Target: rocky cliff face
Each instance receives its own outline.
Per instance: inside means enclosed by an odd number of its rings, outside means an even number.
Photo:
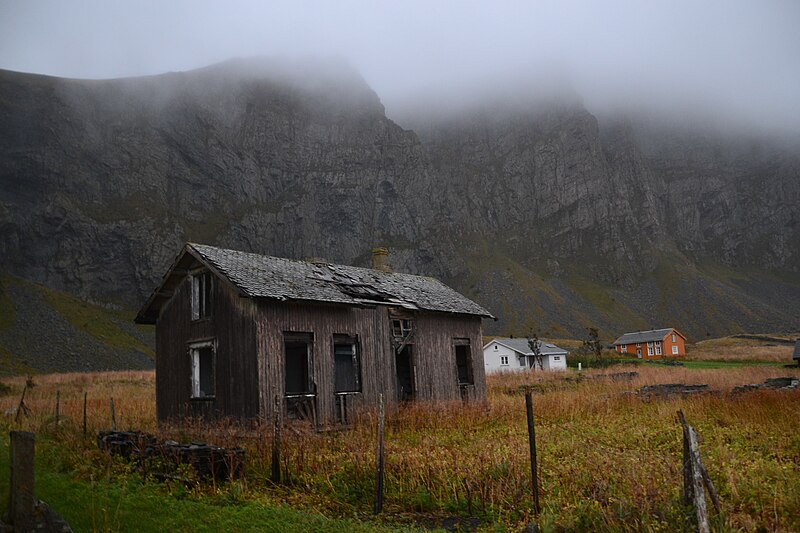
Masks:
[[[374,244],[390,246],[395,269],[442,277],[501,317],[489,330],[523,334],[531,328],[556,334],[582,334],[586,325],[597,324],[609,332],[649,325],[676,325],[695,335],[745,329],[800,328],[794,309],[800,308],[800,157],[777,144],[727,139],[615,120],[601,123],[576,101],[547,106],[466,109],[456,114],[408,121],[412,132],[388,119],[377,96],[348,66],[311,63],[299,66],[263,60],[229,62],[197,71],[126,80],[82,81],[0,72],[0,269],[87,297],[136,306],[150,293],[185,240],[192,240],[286,257],[324,257],[331,261],[364,265]],[[784,302],[771,302],[770,291],[785,295]]]

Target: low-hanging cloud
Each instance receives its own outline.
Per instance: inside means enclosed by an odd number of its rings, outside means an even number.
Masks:
[[[12,1],[0,4],[0,68],[68,77],[95,78],[131,76],[197,68],[233,57],[260,55],[300,57],[337,55],[347,58],[377,92],[389,110],[408,102],[409,96],[432,90],[458,92],[480,82],[490,86],[508,77],[565,75],[590,109],[605,110],[631,105],[664,109],[695,106],[754,122],[764,128],[798,132],[800,126],[800,3],[795,0],[660,1],[617,0],[597,1],[429,1],[381,2],[261,1],[197,2],[183,0],[175,2],[79,2]]]

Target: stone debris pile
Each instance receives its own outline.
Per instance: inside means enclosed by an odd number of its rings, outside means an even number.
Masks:
[[[161,465],[176,467],[180,465],[190,465],[201,480],[225,481],[242,477],[245,461],[245,453],[240,447],[228,449],[201,442],[183,444],[168,440],[160,444],[155,436],[140,432],[103,431],[98,435],[98,447],[113,455],[117,455],[143,466],[150,459],[161,460]],[[157,477],[172,477],[163,473],[156,473]]]

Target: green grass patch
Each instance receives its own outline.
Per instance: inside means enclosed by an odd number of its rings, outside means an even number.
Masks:
[[[331,519],[314,512],[300,511],[281,505],[273,505],[240,499],[236,484],[221,489],[215,495],[195,495],[179,489],[173,495],[167,488],[131,479],[123,483],[107,481],[77,481],[68,475],[49,472],[37,472],[37,494],[64,517],[75,531],[116,531],[149,532],[175,531],[200,532],[234,531],[329,532],[351,531],[355,532],[400,531],[389,526],[352,520]]]
[[[782,367],[785,363],[780,362],[760,361],[732,361],[700,360],[681,360],[685,368],[694,369],[730,369],[747,367],[772,366]]]
[[[11,328],[13,326],[15,319],[15,314],[13,304],[10,297],[7,293],[5,288],[9,278],[4,276],[5,277],[0,277],[0,331]]]

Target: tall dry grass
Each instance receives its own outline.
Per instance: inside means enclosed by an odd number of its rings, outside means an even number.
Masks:
[[[387,421],[385,503],[386,514],[406,520],[450,516],[470,516],[516,528],[532,519],[527,433],[523,391],[533,389],[543,507],[540,523],[546,530],[681,530],[687,517],[681,502],[681,430],[675,414],[681,408],[699,433],[701,452],[725,506],[725,527],[745,530],[800,531],[800,409],[800,392],[756,392],[738,396],[729,395],[732,387],[799,372],[770,366],[719,370],[693,370],[677,367],[643,367],[632,380],[616,381],[609,376],[620,369],[584,373],[582,380],[576,372],[497,375],[488,377],[488,402],[479,404],[413,404],[390,414]],[[269,487],[272,427],[226,421],[207,424],[197,420],[171,426],[155,424],[152,372],[39,376],[27,402],[34,414],[20,424],[46,430],[51,427],[56,389],[61,391],[62,412],[69,421],[62,433],[79,432],[84,389],[89,391],[91,432],[110,426],[108,397],[115,397],[119,429],[140,429],[178,440],[202,440],[224,446],[243,446],[248,454],[247,476],[241,485],[247,498],[325,511],[337,515],[368,514],[371,509],[375,466],[376,412],[364,411],[350,430],[317,433],[302,425],[283,429],[282,485]],[[717,393],[692,397],[643,401],[635,392],[644,385],[676,382],[708,385]],[[93,453],[73,455],[63,460],[67,467],[86,476],[98,475],[97,468],[112,468]],[[17,401],[24,379],[8,380],[15,393],[0,399],[3,410]],[[80,448],[80,438],[69,442]]]

